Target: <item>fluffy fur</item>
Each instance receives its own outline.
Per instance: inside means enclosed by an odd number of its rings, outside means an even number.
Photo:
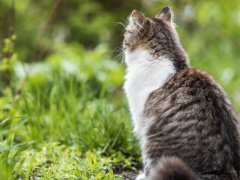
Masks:
[[[139,175],[137,179],[152,180],[224,180],[236,180],[240,178],[240,163],[239,122],[222,88],[217,84],[213,78],[204,72],[191,68],[189,64],[187,55],[181,45],[172,20],[172,15],[170,10],[167,6],[153,18],[147,18],[144,14],[139,11],[134,10],[129,18],[129,22],[124,35],[123,45],[127,67],[124,88],[127,96],[132,117],[136,133],[140,139],[144,168],[144,174]]]
[[[149,179],[154,180],[193,180],[197,180],[194,173],[193,172],[185,163],[178,158],[174,157],[165,157],[158,161],[160,162],[158,163],[155,168],[154,166],[151,170]]]
[[[131,113],[134,124],[135,130],[140,137],[143,132],[141,128],[145,127],[143,113],[145,104],[148,97],[150,93],[162,86],[167,80],[171,76],[175,73],[175,69],[171,61],[165,58],[164,57],[158,60],[155,59],[145,50],[138,49],[134,51],[125,51],[126,62],[128,65],[127,73],[125,77],[126,81],[124,87],[129,103]],[[152,63],[157,61],[159,63]]]

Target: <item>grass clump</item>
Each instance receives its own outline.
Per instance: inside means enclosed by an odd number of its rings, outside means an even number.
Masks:
[[[104,49],[98,47],[92,54],[94,61],[99,60],[97,64],[104,64],[93,66],[85,66],[85,74],[79,71],[83,70],[83,65],[86,61],[72,61],[78,69],[73,73],[69,73],[60,65],[67,58],[56,53],[54,56],[49,57],[44,63],[39,63],[32,66],[21,64],[15,64],[15,74],[10,86],[6,87],[0,100],[1,107],[0,134],[1,143],[0,144],[0,179],[63,179],[122,179],[121,173],[125,170],[135,171],[134,166],[138,164],[139,160],[139,149],[133,135],[127,107],[121,87],[122,79],[110,78],[104,75],[100,78],[94,74],[86,72],[95,72],[91,69],[97,69],[98,74],[107,74],[115,76],[115,73],[122,74],[122,66],[115,66],[116,63],[108,59]],[[70,55],[64,52],[73,58],[75,54]],[[24,68],[19,70],[20,65]]]

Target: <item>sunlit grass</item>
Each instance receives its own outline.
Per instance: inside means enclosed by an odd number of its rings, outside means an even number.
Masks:
[[[127,105],[122,93],[121,83],[115,79],[107,77],[103,79],[90,74],[83,78],[79,75],[79,71],[74,74],[68,73],[57,64],[52,65],[52,56],[49,62],[45,63],[37,67],[48,67],[49,72],[28,73],[22,77],[16,76],[11,86],[5,89],[4,95],[0,100],[1,106],[0,136],[1,140],[0,149],[0,179],[11,179],[18,178],[25,179],[41,177],[43,179],[61,178],[80,179],[122,179],[121,175],[116,175],[127,169],[133,171],[139,162],[139,149],[133,134]],[[113,76],[116,72],[120,73],[119,66],[109,60],[103,60],[98,62],[101,66],[98,67],[98,73],[106,71]],[[106,53],[95,51],[95,61],[99,59],[104,59]],[[93,66],[87,66],[85,71],[92,71]],[[78,61],[76,66],[81,66],[82,61]],[[104,65],[107,61],[109,65]],[[102,85],[101,81],[106,81]],[[83,67],[77,69],[83,69]]]

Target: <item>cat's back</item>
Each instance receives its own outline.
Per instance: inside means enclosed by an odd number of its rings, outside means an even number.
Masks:
[[[212,172],[217,173],[233,173],[240,172],[239,161],[240,163],[239,152],[239,135],[236,128],[237,119],[225,94],[221,87],[217,84],[213,78],[206,73],[199,70],[188,68],[176,74],[172,77],[160,88],[151,93],[146,103],[144,112],[145,116],[152,119],[147,132],[148,140],[145,150],[150,158],[156,159],[159,156],[176,156],[186,161],[189,166],[198,172],[207,174]]]
[[[172,107],[176,107],[181,105],[181,109],[177,110],[184,110],[184,106],[186,109],[190,108],[194,108],[196,104],[197,108],[202,107],[197,111],[201,114],[207,114],[199,110],[205,110],[214,111],[220,108],[227,108],[230,112],[228,113],[233,113],[231,109],[232,109],[229,101],[224,91],[212,77],[205,72],[197,69],[189,68],[185,68],[187,69],[181,71],[177,73],[169,79],[167,81],[164,85],[150,94],[145,105],[145,110],[144,112],[146,116],[153,115],[152,113],[157,113],[159,114],[161,110],[166,110]],[[206,106],[210,108],[206,109]],[[161,106],[157,106],[161,104]]]

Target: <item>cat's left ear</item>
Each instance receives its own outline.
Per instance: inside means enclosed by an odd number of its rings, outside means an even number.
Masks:
[[[162,9],[156,16],[156,18],[162,19],[166,21],[171,22],[172,20],[172,13],[170,7],[166,7]]]
[[[133,10],[129,18],[130,23],[132,24],[138,29],[144,28],[144,24],[145,25],[147,20],[145,16],[142,12],[137,10]]]

